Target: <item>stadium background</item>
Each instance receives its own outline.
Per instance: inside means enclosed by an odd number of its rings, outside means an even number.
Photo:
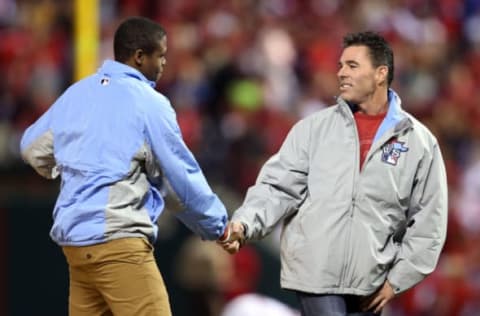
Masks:
[[[480,102],[480,1],[476,0],[356,0],[162,0],[82,0],[74,1],[36,0],[0,0],[0,174],[0,315],[66,315],[68,289],[67,268],[60,250],[48,237],[51,220],[51,211],[58,188],[58,182],[49,182],[39,177],[19,159],[18,143],[24,129],[44,112],[60,93],[76,79],[93,72],[103,59],[112,57],[112,35],[120,20],[128,16],[141,15],[159,21],[168,31],[169,49],[166,71],[157,88],[172,100],[185,138],[215,189],[231,210],[238,206],[247,187],[252,184],[262,163],[277,150],[288,130],[296,120],[331,104],[337,88],[335,73],[342,36],[347,32],[369,29],[381,32],[392,44],[396,56],[394,87],[403,99],[403,106],[428,126],[439,139],[447,167],[450,199],[448,239],[437,270],[418,287],[395,300],[385,315],[405,315],[466,316],[480,315]],[[216,315],[202,311],[206,305],[217,311],[226,300],[239,293],[257,291],[296,307],[293,294],[279,290],[278,232],[233,259],[190,236],[189,232],[166,213],[160,221],[160,238],[156,247],[156,256],[170,292],[174,315]]]

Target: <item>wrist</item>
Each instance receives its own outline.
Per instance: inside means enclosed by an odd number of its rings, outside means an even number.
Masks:
[[[246,223],[242,222],[241,223],[243,231],[243,233],[242,231],[244,239],[246,239],[248,235],[248,225]]]
[[[223,234],[218,238],[219,243],[220,242],[227,242],[230,238],[231,232],[230,234],[230,229],[229,224],[226,224]]]

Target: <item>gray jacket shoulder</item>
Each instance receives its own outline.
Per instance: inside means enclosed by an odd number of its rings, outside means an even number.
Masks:
[[[339,105],[336,104],[320,110],[309,115],[301,119],[295,124],[293,129],[301,130],[304,133],[307,129],[311,129],[319,126],[323,123],[330,120],[337,114]]]
[[[417,135],[418,139],[419,142],[425,147],[431,150],[437,146],[438,146],[438,142],[436,137],[428,128],[428,127],[421,122],[411,114],[406,112],[405,112],[407,116],[412,123],[413,130],[416,135]]]

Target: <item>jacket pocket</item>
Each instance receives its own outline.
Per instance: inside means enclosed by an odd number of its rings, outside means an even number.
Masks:
[[[372,292],[382,285],[386,278],[388,271],[398,252],[398,246],[393,241],[393,233],[389,233],[388,228],[380,229],[368,227],[370,229],[363,229],[359,231],[357,226],[356,237],[352,239],[352,255],[350,259],[350,264],[348,276],[346,282],[347,286],[354,288],[360,289],[367,292]]]

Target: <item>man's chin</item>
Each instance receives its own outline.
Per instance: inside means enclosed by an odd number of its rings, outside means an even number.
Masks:
[[[348,93],[344,92],[340,92],[339,94],[339,98],[340,96],[344,101],[349,102],[351,101],[351,98]]]

